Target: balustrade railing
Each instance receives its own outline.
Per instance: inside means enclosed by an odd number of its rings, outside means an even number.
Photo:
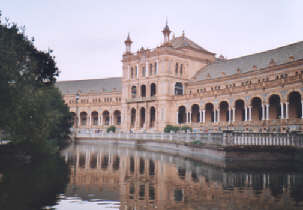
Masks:
[[[231,133],[224,133],[223,139],[224,139],[223,145],[230,146],[237,145],[241,145],[246,146],[244,145],[257,146],[286,146],[303,147],[303,136],[302,134],[290,133],[241,133],[233,132]]]
[[[103,131],[92,129],[78,129],[76,136],[78,138],[100,138],[128,140],[128,139],[137,140],[159,140],[177,142],[185,142],[190,143],[197,142],[203,145],[231,146],[279,146],[283,147],[284,146],[303,147],[303,134],[293,133],[261,133],[231,132],[209,133],[124,133],[120,132],[116,133],[107,133]]]

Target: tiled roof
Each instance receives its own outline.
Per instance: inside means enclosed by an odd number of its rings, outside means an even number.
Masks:
[[[171,41],[172,47],[177,49],[180,48],[187,47],[194,48],[194,49],[202,51],[213,54],[214,53],[212,53],[208,51],[203,48],[186,37],[185,36],[181,36],[179,37],[173,38]]]
[[[239,72],[244,73],[258,69],[262,69],[268,67],[272,63],[278,65],[290,62],[292,58],[292,61],[303,59],[303,41],[295,43],[289,45],[270,50],[263,52],[241,57],[228,60],[220,60],[213,63],[209,65],[197,72],[193,79],[196,81],[207,79],[212,79],[235,74]]]
[[[57,81],[56,85],[62,93],[63,94],[75,94],[80,90],[81,93],[91,93],[104,92],[121,91],[122,84],[122,80],[121,77],[116,77],[116,78],[96,79],[83,80],[63,81]]]

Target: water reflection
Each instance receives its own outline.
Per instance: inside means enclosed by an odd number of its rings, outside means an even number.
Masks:
[[[77,197],[87,201],[101,200],[112,201],[120,201],[120,209],[126,210],[143,209],[233,209],[283,209],[301,209],[303,198],[303,174],[298,168],[286,169],[277,169],[265,168],[246,171],[236,170],[229,170],[225,168],[212,166],[198,162],[184,159],[180,157],[139,150],[132,148],[114,145],[98,144],[80,144],[65,151],[64,156],[71,169],[71,181],[64,196]]]
[[[63,158],[59,157],[52,157],[54,158],[43,159],[43,161],[35,161],[34,163],[26,164],[22,164],[20,160],[16,164],[15,162],[5,163],[1,162],[1,173],[3,173],[2,178],[0,181],[0,210],[35,210],[44,209],[48,206],[54,206],[59,199],[59,195],[64,193],[69,180],[69,169],[65,163]]]

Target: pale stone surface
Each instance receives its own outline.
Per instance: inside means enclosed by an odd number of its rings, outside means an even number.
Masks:
[[[78,113],[79,127],[86,128],[90,127],[103,129],[110,125],[114,125],[125,131],[149,132],[162,131],[167,124],[176,125],[185,124],[202,131],[230,129],[239,130],[260,131],[264,132],[273,131],[303,130],[302,109],[302,102],[303,87],[302,83],[303,55],[303,41],[265,52],[229,60],[222,58],[216,58],[214,53],[209,52],[182,35],[166,42],[162,45],[153,49],[141,49],[135,53],[131,52],[129,47],[123,57],[121,84],[116,84],[109,79],[101,81],[98,87],[108,86],[107,91],[89,91],[90,86],[85,83],[85,90],[81,92],[81,86],[79,87],[80,97],[78,106],[75,101],[75,93],[68,93],[63,91],[65,100],[70,108],[71,112]],[[182,84],[183,88],[180,95],[175,95],[175,87],[176,83]],[[154,87],[155,93],[151,94]],[[132,92],[132,88],[137,90]]]

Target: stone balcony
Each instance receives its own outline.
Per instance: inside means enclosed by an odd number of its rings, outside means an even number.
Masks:
[[[156,100],[156,96],[153,96],[149,97],[141,97],[131,98],[127,99],[127,103],[134,103],[149,102],[154,101]]]

